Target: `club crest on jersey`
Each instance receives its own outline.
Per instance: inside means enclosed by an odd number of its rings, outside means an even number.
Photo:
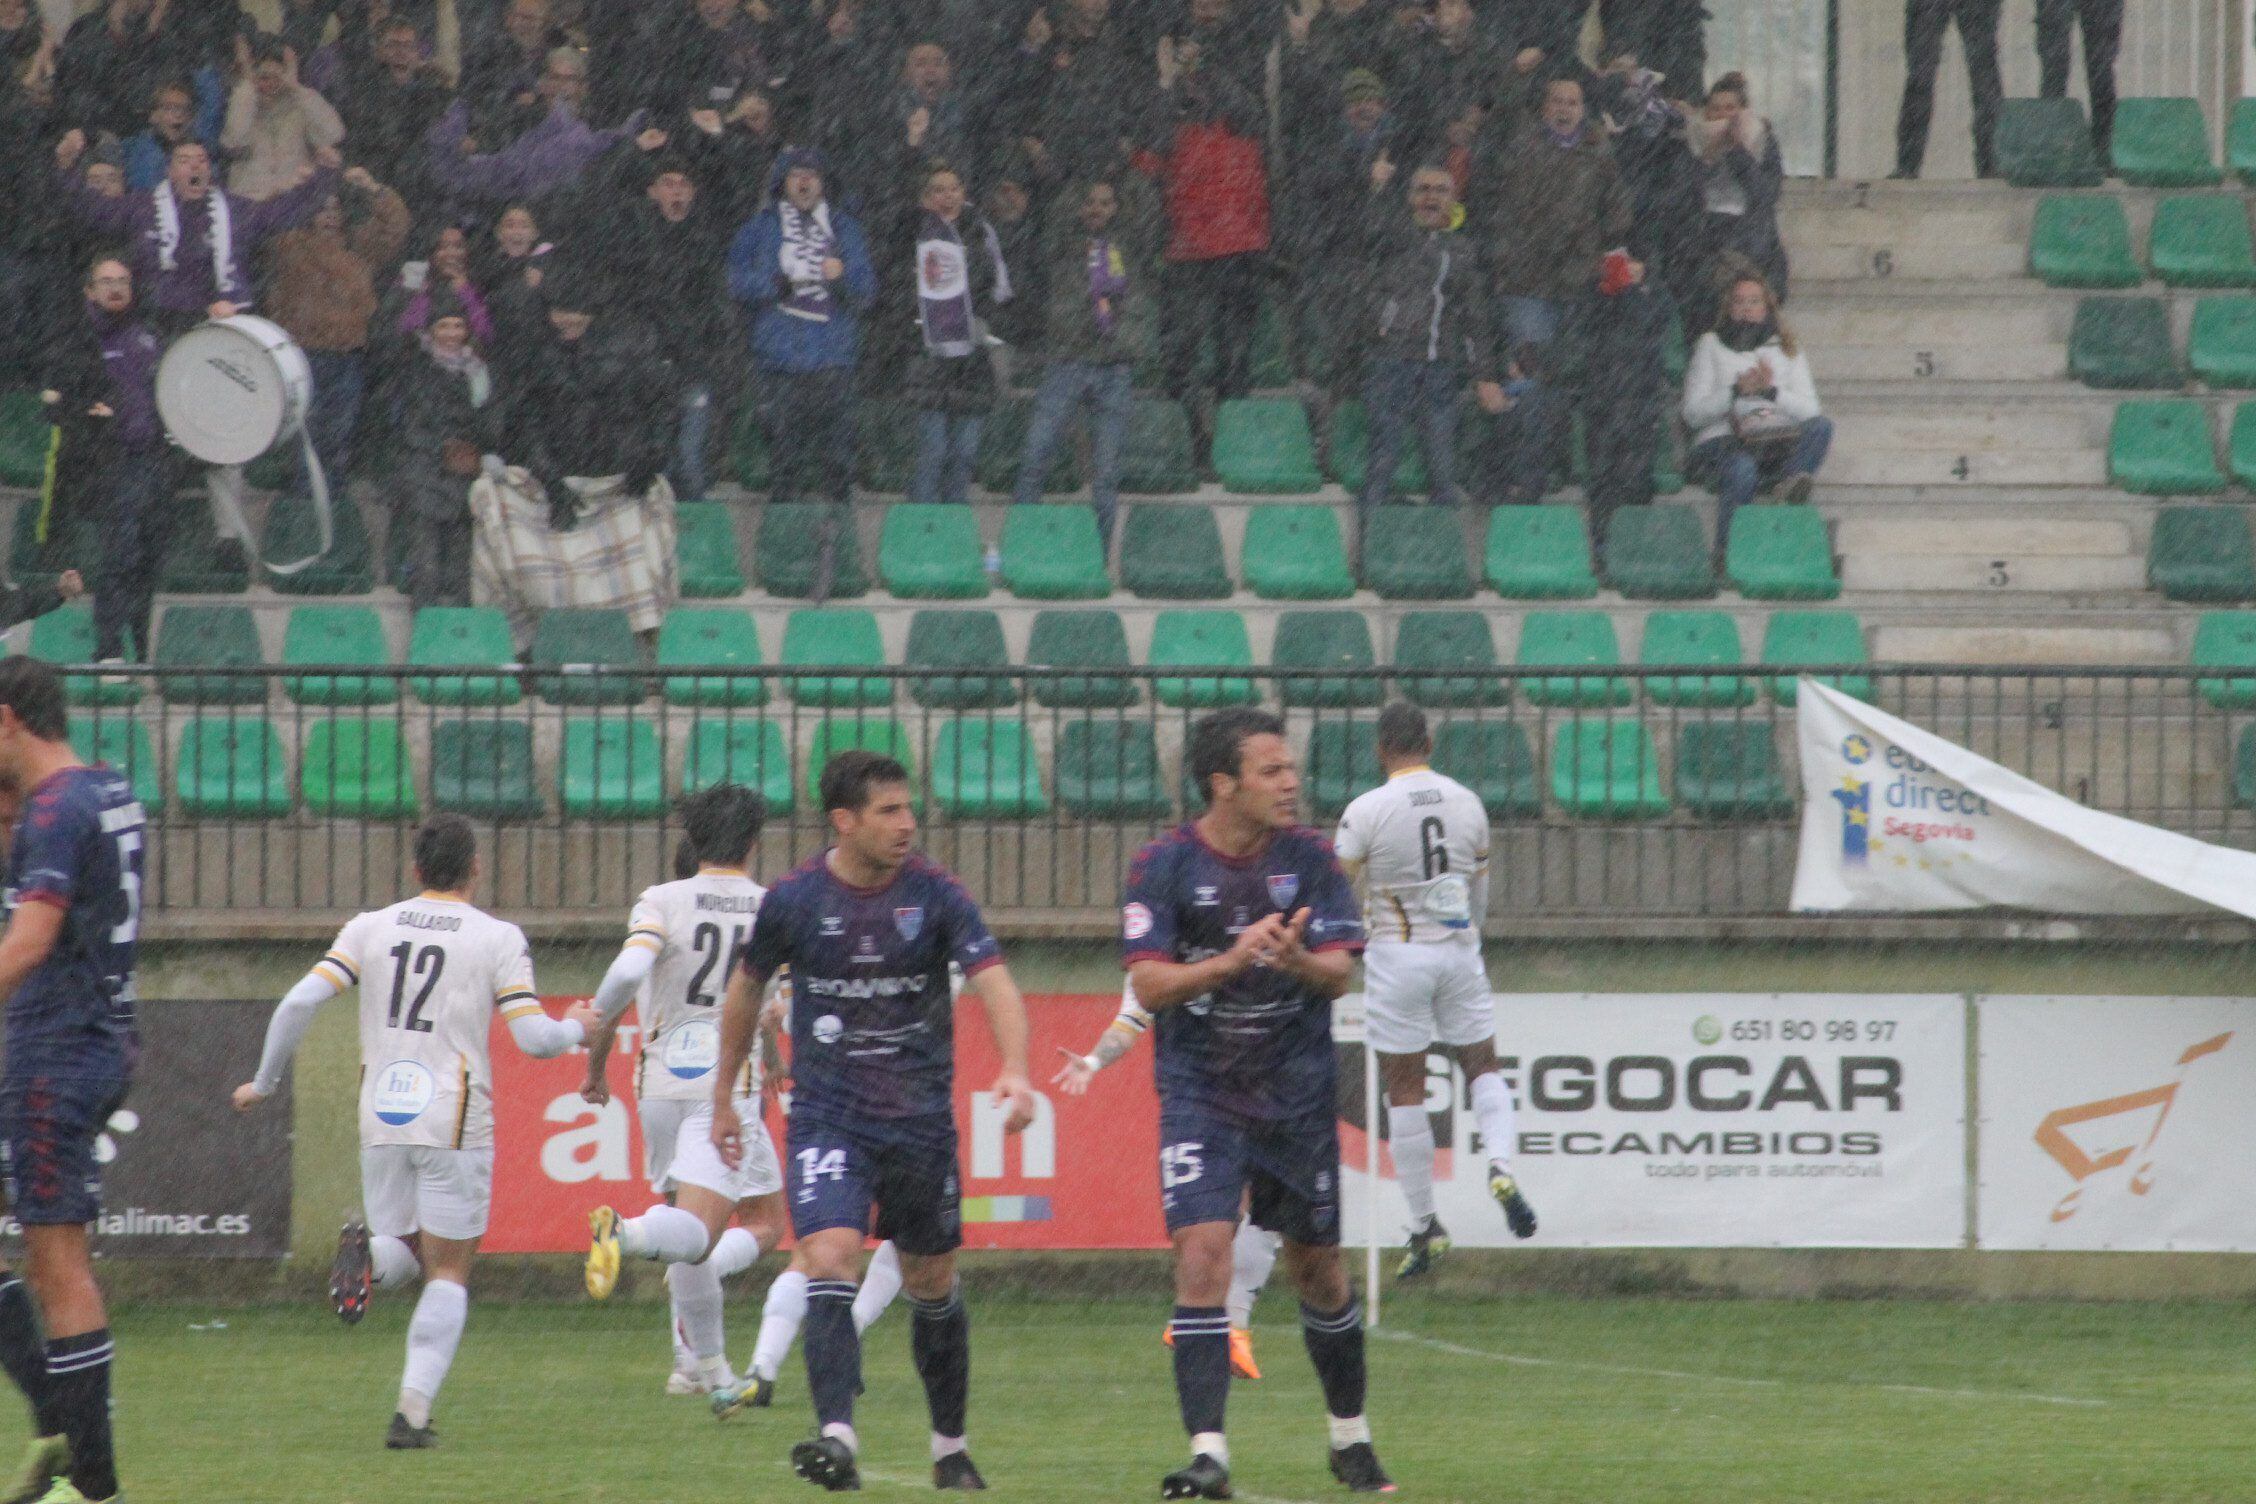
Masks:
[[[1296,873],[1269,874],[1265,880],[1272,903],[1281,910],[1289,908],[1299,889],[1299,879]]]
[[[921,931],[925,912],[921,906],[906,906],[894,908],[893,917],[897,931],[905,941],[914,940]]]

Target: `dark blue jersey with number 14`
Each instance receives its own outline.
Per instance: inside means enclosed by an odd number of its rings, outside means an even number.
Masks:
[[[54,949],[7,1001],[4,1027],[7,1076],[116,1070],[129,1064],[136,1044],[133,985],[146,835],[144,814],[125,778],[105,767],[75,767],[56,772],[30,792],[18,817],[9,858],[6,898],[10,913],[27,903],[49,903],[65,911]]]

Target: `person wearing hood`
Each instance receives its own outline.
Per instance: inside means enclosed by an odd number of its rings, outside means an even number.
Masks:
[[[255,202],[270,198],[294,185],[320,152],[337,149],[346,133],[337,112],[320,94],[300,81],[297,54],[278,39],[264,36],[255,45],[239,40],[240,76],[231,93],[220,144],[230,160],[228,187],[238,196]]]
[[[1470,221],[1487,245],[1511,343],[1546,344],[1558,336],[1569,315],[1596,289],[1607,252],[1623,247],[1633,227],[1633,208],[1602,130],[1587,117],[1582,83],[1575,77],[1554,77],[1544,86],[1538,118],[1523,122],[1506,110],[1488,124],[1475,148]]]
[[[578,501],[567,481],[621,476],[628,494],[642,497],[665,470],[679,385],[654,335],[630,314],[606,306],[599,280],[580,264],[551,265],[540,289],[547,309],[548,335],[530,368],[526,386],[512,399],[509,457],[530,473],[547,493],[553,529],[567,531],[577,522]]]
[[[908,499],[913,503],[965,503],[985,420],[996,400],[997,385],[983,310],[1012,300],[1012,285],[994,231],[976,211],[968,211],[963,179],[952,167],[938,162],[925,171],[913,251],[915,319],[921,344],[907,365],[904,397],[917,416],[917,446]]]
[[[503,405],[492,374],[474,338],[469,311],[453,290],[442,285],[429,293],[426,324],[415,337],[409,378],[401,383],[402,404],[392,484],[396,487],[390,526],[406,529],[406,548],[394,552],[405,564],[405,590],[416,607],[469,604],[473,529],[467,493],[481,471],[481,457],[500,447]]]
[[[789,501],[807,475],[821,475],[820,490],[838,504],[849,499],[856,458],[855,372],[860,353],[861,321],[878,291],[862,225],[826,197],[823,159],[814,151],[792,148],[778,158],[779,196],[738,231],[727,258],[729,291],[748,321],[759,407],[770,450],[773,501]]]
[[[1727,542],[1731,515],[1766,485],[1779,484],[1783,501],[1799,504],[1808,500],[1814,476],[1828,454],[1833,425],[1822,413],[1809,365],[1792,334],[1779,320],[1777,298],[1758,273],[1748,268],[1731,282],[1717,326],[1700,337],[1690,355],[1681,413],[1693,436],[1687,474],[1711,486],[1718,497],[1717,548]]]
[[[1728,252],[1744,258],[1759,270],[1779,302],[1787,302],[1789,265],[1777,218],[1784,177],[1780,146],[1768,122],[1750,109],[1746,77],[1734,71],[1719,79],[1710,89],[1700,116],[1687,122],[1689,140],[1698,165],[1704,208],[1699,239],[1702,261],[1709,264]],[[1697,308],[1686,312],[1689,327],[1703,327],[1713,321],[1713,292]]]

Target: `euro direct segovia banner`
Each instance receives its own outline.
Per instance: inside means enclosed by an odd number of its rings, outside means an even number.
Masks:
[[[1531,1246],[1958,1246],[1965,1235],[1964,1000],[1954,995],[1499,995],[1499,1049],[1518,1104],[1515,1170],[1542,1217]],[[1429,1107],[1436,1112],[1438,1214],[1459,1244],[1512,1244],[1485,1186],[1485,1162],[1461,1082],[1438,1055],[1429,1064]],[[1347,1240],[1364,1242],[1369,1193],[1362,1135],[1342,1127]],[[1386,1240],[1396,1241],[1405,1216],[1382,1145],[1378,1212]],[[1359,1045],[1344,1044],[1343,1082],[1360,1081]]]
[[[1791,905],[1795,911],[1937,911],[1999,906],[2063,914],[2145,915],[2224,910],[2256,918],[2256,854],[2221,847],[2083,806],[1940,737],[1806,677],[1801,679],[1797,725],[1805,800]]]
[[[2247,999],[1986,997],[1979,1001],[1978,1223],[1981,1246],[2004,1249],[2145,1250],[2244,1250],[2256,1248],[2256,1158],[2247,1151],[2247,1105],[2256,1098],[2256,1002]]]

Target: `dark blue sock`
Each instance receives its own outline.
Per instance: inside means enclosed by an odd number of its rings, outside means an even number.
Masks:
[[[70,1482],[89,1500],[107,1500],[118,1492],[111,1425],[110,1382],[113,1343],[108,1328],[50,1341],[47,1346],[47,1373],[55,1415],[71,1448]]]
[[[1364,1332],[1359,1305],[1351,1298],[1343,1308],[1329,1314],[1301,1304],[1304,1341],[1324,1391],[1328,1413],[1337,1418],[1351,1419],[1364,1413],[1367,1383]]]
[[[852,1423],[855,1397],[860,1386],[860,1348],[851,1308],[858,1288],[853,1281],[810,1281],[803,1341],[810,1391],[819,1424]]]
[[[912,1348],[915,1366],[925,1388],[934,1434],[949,1438],[962,1438],[966,1433],[970,1363],[968,1314],[958,1285],[943,1299],[932,1301],[913,1298]]]
[[[0,1364],[31,1403],[39,1436],[62,1435],[62,1424],[51,1403],[51,1387],[47,1380],[47,1354],[36,1307],[23,1279],[12,1273],[0,1273]]]
[[[1223,1432],[1230,1376],[1228,1319],[1225,1307],[1192,1307],[1176,1306],[1171,1324],[1174,1372],[1183,1426],[1192,1435]]]

